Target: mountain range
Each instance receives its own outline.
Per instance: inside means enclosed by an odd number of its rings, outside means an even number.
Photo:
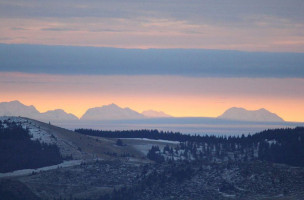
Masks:
[[[68,113],[61,109],[52,110],[42,113],[39,112],[33,105],[27,106],[16,100],[14,101],[8,102],[4,102],[0,103],[0,116],[21,116],[35,119],[44,121],[55,120],[78,120],[78,119],[75,115]]]
[[[132,120],[136,119],[159,118],[172,118],[172,116],[160,111],[148,110],[141,113],[135,111],[129,108],[122,108],[114,104],[99,107],[89,108],[85,113],[80,119],[81,120],[94,120],[98,121],[109,120]],[[0,103],[0,116],[20,116],[27,117],[47,122],[50,121],[60,121],[75,120],[79,120],[74,114],[68,113],[61,109],[52,110],[42,113],[41,113],[32,105],[28,106],[23,104],[16,100],[17,101],[5,102]],[[220,119],[235,120],[242,121],[265,122],[285,122],[282,118],[275,114],[263,108],[262,109],[250,111],[243,108],[232,107],[224,112],[224,113],[216,118]]]
[[[147,117],[152,118],[168,118],[172,117],[172,116],[165,113],[161,111],[147,110],[145,111],[143,111],[142,114]]]
[[[128,119],[140,119],[145,118],[145,116],[129,108],[122,108],[114,104],[109,104],[111,105],[106,105],[101,107],[97,107],[88,109],[85,113],[80,119],[83,120],[110,120],[117,119],[115,120]]]
[[[272,113],[269,111],[263,108],[262,108],[258,110],[247,110],[243,108],[233,107],[224,112],[224,113],[217,118],[221,119],[236,120],[241,121],[245,121],[264,122],[284,122],[284,120],[280,117],[274,113]]]
[[[157,118],[168,117],[172,117],[163,112],[153,111],[154,110],[145,111],[141,113],[135,111],[129,108],[122,108],[114,104],[109,104],[111,105],[107,105],[99,107],[89,108],[85,113],[80,119],[81,120],[111,120],[134,119]],[[70,113],[66,113],[64,110],[60,109],[51,110],[46,112],[40,113],[33,105],[27,106],[16,100],[15,101],[5,102],[0,102],[0,116],[21,116],[35,119],[48,122],[49,121],[74,120],[80,120],[76,116]]]

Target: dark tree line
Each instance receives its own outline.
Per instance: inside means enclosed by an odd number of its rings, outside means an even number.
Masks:
[[[243,161],[250,160],[254,158],[261,160],[279,163],[283,163],[296,166],[304,166],[304,127],[297,127],[295,128],[278,129],[266,130],[253,135],[243,136],[207,136],[191,135],[169,132],[164,132],[156,130],[135,130],[113,131],[109,131],[86,129],[77,129],[76,132],[87,135],[112,138],[137,138],[160,139],[174,141],[180,141],[181,143],[179,146],[192,154],[196,158],[207,156],[222,158],[228,152],[234,153],[236,157],[240,155],[242,156],[241,160]],[[148,156],[159,163],[164,159],[159,157],[156,152],[160,152],[154,146]],[[204,144],[206,148],[203,153],[198,153],[197,148]],[[257,151],[256,155],[253,153]]]
[[[238,137],[219,138],[216,140],[211,140],[212,142],[195,142],[191,141],[183,142],[173,148],[167,145],[161,150],[157,147],[153,147],[147,155],[154,155],[147,157],[157,162],[165,159],[169,160],[176,156],[183,157],[183,159],[202,160],[210,161],[215,160],[225,160],[240,161],[259,160],[286,164],[296,166],[304,166],[304,127],[298,127],[293,129],[281,129],[267,130],[253,135]],[[177,152],[181,150],[182,154]],[[163,155],[163,159],[159,157]],[[208,139],[204,140],[208,141]]]
[[[255,138],[262,140],[259,147],[259,159],[264,160],[298,166],[304,166],[304,127],[298,127],[294,129],[283,129],[267,130],[260,133]]]
[[[164,162],[165,160],[163,156],[161,156],[159,147],[157,146],[152,146],[152,147],[149,151],[147,155],[147,157],[151,160],[153,160],[159,163]]]
[[[202,141],[215,142],[221,139],[225,139],[225,138],[213,136],[203,136],[195,135],[183,134],[179,132],[167,132],[155,130],[150,130],[146,129],[140,130],[127,130],[117,131],[119,130],[113,131],[98,130],[90,129],[75,129],[75,132],[81,133],[81,134],[100,137],[113,138],[143,138],[159,140],[158,139],[173,141],[178,141],[182,142],[189,141]]]
[[[31,135],[29,134],[29,130],[25,129],[20,125],[14,122],[7,121],[2,122],[0,121],[0,173],[12,171],[20,169],[26,169],[37,168],[57,164],[61,163],[64,160],[60,154],[58,147],[55,145],[46,144],[31,140]]]

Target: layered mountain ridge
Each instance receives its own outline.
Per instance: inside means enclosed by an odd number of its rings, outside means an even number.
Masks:
[[[111,105],[107,105],[99,107],[92,108],[88,109],[84,115],[79,119],[84,120],[111,120],[130,119],[140,119],[145,118],[145,116],[129,108],[122,108],[118,106],[115,104],[109,104]]]
[[[39,112],[33,105],[27,106],[16,100],[15,101],[7,102],[1,102],[0,105],[0,116],[19,116],[31,118],[43,121],[56,120],[78,120],[78,119],[75,115],[68,113],[61,109],[52,110],[42,113]]]
[[[70,113],[65,112],[63,109],[59,109],[51,110],[41,113],[32,105],[28,106],[23,104],[20,101],[16,100],[15,101],[5,102],[0,102],[0,116],[19,116],[31,118],[39,120],[46,122],[51,121],[59,121],[80,120],[78,117]],[[133,110],[129,108],[122,108],[117,105],[113,103],[112,104],[106,105],[99,107],[89,108],[85,113],[80,119],[81,120],[109,120],[140,119],[151,118],[172,117],[164,113],[165,112],[151,110],[140,113]]]
[[[276,114],[269,111],[263,108],[256,110],[247,110],[243,108],[236,107],[232,107],[224,112],[224,113],[217,118],[221,119],[236,120],[241,121],[245,121],[264,122],[284,122],[284,120]]]
[[[160,118],[171,118],[173,117],[161,111],[147,110],[140,113],[129,108],[122,108],[117,105],[112,103],[112,104],[101,106],[99,107],[89,108],[80,119],[81,120],[90,120],[94,121],[111,120],[133,120],[137,119]],[[68,113],[61,109],[50,110],[42,113],[40,113],[33,105],[27,106],[16,100],[9,102],[0,102],[0,116],[19,116],[31,118],[39,120],[46,122],[53,121],[66,121],[79,120],[74,114]],[[234,120],[241,121],[264,122],[284,122],[284,120],[276,114],[269,111],[263,108],[256,110],[247,110],[243,108],[236,107],[232,107],[227,110],[221,115],[217,117],[217,119]]]
[[[147,117],[152,118],[165,118],[172,117],[172,116],[165,113],[161,111],[147,110],[146,111],[142,111],[144,112],[140,113]]]

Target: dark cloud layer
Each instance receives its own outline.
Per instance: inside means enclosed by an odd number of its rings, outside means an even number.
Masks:
[[[99,0],[81,1],[69,0],[61,1],[57,0],[49,1],[21,0],[0,1],[0,16],[3,17],[75,17],[96,17],[119,18],[128,18],[150,16],[162,18],[171,18],[194,21],[207,20],[215,22],[225,22],[229,21],[234,22],[243,20],[245,16],[257,16],[266,15],[289,19],[293,21],[303,22],[304,18],[304,2],[301,0],[254,0],[229,0],[225,1],[219,0],[189,0],[191,1],[179,0],[174,1],[168,0],[156,0],[152,1],[132,0],[105,1]]]
[[[54,46],[32,45],[12,45],[0,44],[0,71],[5,72],[18,72],[35,73],[58,74],[63,74],[67,75],[72,74],[103,75],[174,75],[204,77],[247,77],[304,78],[304,53],[281,53],[247,52],[223,50],[167,49],[149,49],[145,50],[137,49],[128,49],[88,47]]]

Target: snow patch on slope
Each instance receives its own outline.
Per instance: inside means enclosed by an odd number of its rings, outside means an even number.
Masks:
[[[41,143],[52,144],[53,144],[57,145],[61,154],[64,158],[72,156],[74,160],[75,159],[82,159],[83,155],[83,153],[78,149],[79,148],[66,138],[64,138],[57,132],[47,127],[47,124],[42,124],[37,121],[25,118],[17,117],[11,116],[13,117],[4,116],[0,117],[0,121],[5,122],[7,120],[10,122],[14,122],[17,124],[19,124],[24,128],[29,130],[29,134],[32,136],[31,140],[38,141]],[[42,126],[44,127],[40,127],[40,125]]]
[[[33,121],[18,117],[12,117],[2,116],[4,117],[0,117],[0,121],[5,124],[5,121],[11,122],[15,122],[17,124],[21,125],[24,129],[28,129],[29,130],[29,134],[32,136],[31,140],[36,140],[40,142],[41,143],[54,144],[56,143],[56,139],[55,136],[41,129],[40,126],[36,125]]]

